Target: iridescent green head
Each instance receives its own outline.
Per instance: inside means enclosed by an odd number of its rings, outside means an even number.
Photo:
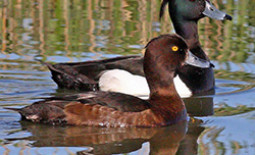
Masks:
[[[232,17],[229,15],[219,10],[214,6],[212,4],[209,0],[163,0],[161,6],[160,13],[160,17],[162,17],[164,12],[165,7],[169,2],[169,12],[171,16],[171,18],[179,18],[185,20],[194,20],[196,21],[203,17],[207,16],[214,19],[221,20],[232,20]]]

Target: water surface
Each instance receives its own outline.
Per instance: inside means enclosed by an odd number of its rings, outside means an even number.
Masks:
[[[144,46],[150,39],[161,34],[174,32],[169,18],[166,14],[160,24],[158,17],[160,2],[144,0],[89,0],[85,1],[81,0],[36,0],[32,1],[20,0],[1,0],[0,5],[0,27],[1,31],[0,42],[0,154],[84,154],[89,151],[98,154],[149,154],[204,154],[254,154],[255,150],[255,80],[255,49],[254,45],[255,35],[255,0],[223,0],[213,1],[217,7],[233,16],[233,21],[217,21],[206,18],[199,22],[199,29],[200,39],[204,49],[215,64],[216,94],[212,95],[203,94],[184,99],[191,118],[189,123],[180,123],[166,128],[150,129],[116,129],[81,127],[60,127],[41,125],[20,121],[20,116],[16,113],[3,109],[5,107],[22,107],[46,97],[74,93],[76,92],[58,89],[46,67],[37,60],[53,63],[64,62],[74,62],[106,58],[122,55],[141,54]]]

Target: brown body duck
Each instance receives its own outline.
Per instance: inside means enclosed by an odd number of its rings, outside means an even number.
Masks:
[[[143,64],[144,59],[140,56],[122,56],[119,57],[101,60],[90,61],[74,63],[61,63],[53,65],[45,63],[51,71],[53,80],[57,83],[60,88],[72,89],[90,91],[99,90],[104,91],[119,92],[138,96],[143,95],[149,95],[149,87],[144,77]],[[226,19],[231,20],[231,16],[218,10],[211,4],[209,0],[163,0],[161,7],[160,16],[162,16],[166,5],[169,4],[169,13],[175,29],[177,33],[185,39],[191,52],[199,58],[209,61],[209,60],[202,48],[199,41],[197,25],[198,20],[206,16],[219,20],[224,20]],[[183,97],[203,92],[214,89],[214,75],[212,67],[205,69],[188,65],[184,65],[176,74],[174,81],[178,93]]]
[[[146,50],[144,58],[144,71],[150,90],[150,96],[148,100],[143,100],[139,98],[121,93],[101,92],[90,92],[71,96],[57,97],[42,101],[37,102],[21,109],[10,109],[17,111],[21,114],[23,119],[29,120],[35,122],[55,124],[83,125],[92,126],[123,127],[139,126],[137,127],[149,127],[166,126],[186,119],[187,117],[185,105],[177,93],[173,81],[173,79],[177,71],[186,63],[198,66],[200,65],[209,67],[210,64],[203,64],[207,62],[200,62],[198,58],[191,57],[192,53],[188,53],[188,47],[184,40],[179,35],[163,35],[151,40],[146,47]]]

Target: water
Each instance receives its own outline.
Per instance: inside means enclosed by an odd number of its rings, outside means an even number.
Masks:
[[[36,1],[16,0],[1,0],[0,5],[0,26],[1,30],[0,45],[0,154],[84,154],[92,151],[97,154],[130,154],[134,155],[143,154],[187,154],[254,154],[255,150],[255,80],[255,48],[254,44],[255,34],[255,2],[251,0],[225,0],[213,1],[216,6],[233,16],[233,21],[216,21],[206,18],[200,21],[199,28],[200,39],[204,49],[209,55],[215,65],[216,89],[216,95],[198,95],[184,100],[191,116],[189,124],[181,123],[166,128],[152,129],[116,129],[81,127],[57,127],[18,121],[20,117],[17,113],[3,109],[3,107],[22,107],[46,97],[74,93],[70,91],[58,89],[55,83],[51,80],[49,70],[37,60],[54,63],[61,62],[75,62],[133,54],[141,54],[144,46],[150,39],[164,33],[174,32],[168,16],[166,14],[160,24],[158,17],[159,1],[133,0],[89,0],[85,1],[79,0],[72,1],[66,0],[61,1],[52,0]]]

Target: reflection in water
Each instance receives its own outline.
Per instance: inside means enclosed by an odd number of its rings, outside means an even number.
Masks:
[[[67,154],[70,150],[90,150],[85,147],[80,147],[79,143],[93,147],[95,152],[103,151],[127,152],[144,149],[153,152],[169,150],[178,154],[235,154],[254,153],[254,138],[255,76],[255,48],[254,44],[255,36],[255,1],[251,0],[241,1],[242,0],[212,1],[214,5],[234,17],[232,22],[222,22],[206,18],[199,22],[199,33],[203,48],[209,55],[215,65],[216,89],[215,95],[211,94],[202,94],[185,99],[186,106],[189,114],[203,120],[203,124],[188,125],[188,131],[185,136],[185,125],[166,128],[160,129],[149,129],[126,131],[114,129],[100,129],[68,127],[56,127],[31,124],[24,122],[18,123],[19,116],[1,108],[5,106],[19,107],[33,103],[40,98],[71,93],[66,90],[59,90],[51,79],[47,68],[35,60],[39,59],[48,62],[63,62],[70,61],[74,62],[107,57],[113,57],[117,55],[140,54],[146,42],[152,38],[164,33],[174,32],[169,18],[166,14],[160,24],[158,16],[160,1],[137,0],[61,0],[36,0],[32,1],[22,0],[1,0],[0,5],[0,27],[1,31],[0,40],[0,153],[13,154],[25,153],[38,149],[44,152],[51,150],[51,154]],[[176,129],[178,133],[175,137],[175,142],[171,140],[173,133],[171,129]],[[161,141],[156,138],[162,135],[166,137]],[[62,149],[58,146],[68,146],[68,149]],[[23,142],[16,137],[25,137]],[[78,137],[87,136],[85,140]],[[5,140],[10,138],[15,141]],[[39,154],[36,150],[33,154]]]
[[[187,98],[183,99],[185,103],[187,110],[188,114],[191,116],[209,116],[214,114],[214,108],[213,110],[214,105],[213,102],[213,98],[211,97],[190,97],[192,98]]]
[[[91,149],[86,149],[82,152],[88,152],[95,154],[115,154],[132,152],[141,149],[143,144],[148,143],[150,147],[148,151],[152,154],[158,155],[159,154],[175,154],[178,152],[188,152],[196,154],[197,150],[197,139],[200,134],[204,129],[201,127],[199,127],[200,121],[198,120],[193,120],[187,127],[187,122],[183,122],[176,124],[172,126],[160,128],[106,128],[84,127],[69,126],[63,127],[56,127],[31,123],[25,121],[21,121],[22,129],[24,131],[30,132],[33,135],[26,137],[22,138],[18,138],[8,139],[10,141],[22,140],[26,140],[30,141],[33,147],[65,147],[76,146],[80,147],[84,146],[93,148]],[[186,131],[188,126],[188,132]]]

